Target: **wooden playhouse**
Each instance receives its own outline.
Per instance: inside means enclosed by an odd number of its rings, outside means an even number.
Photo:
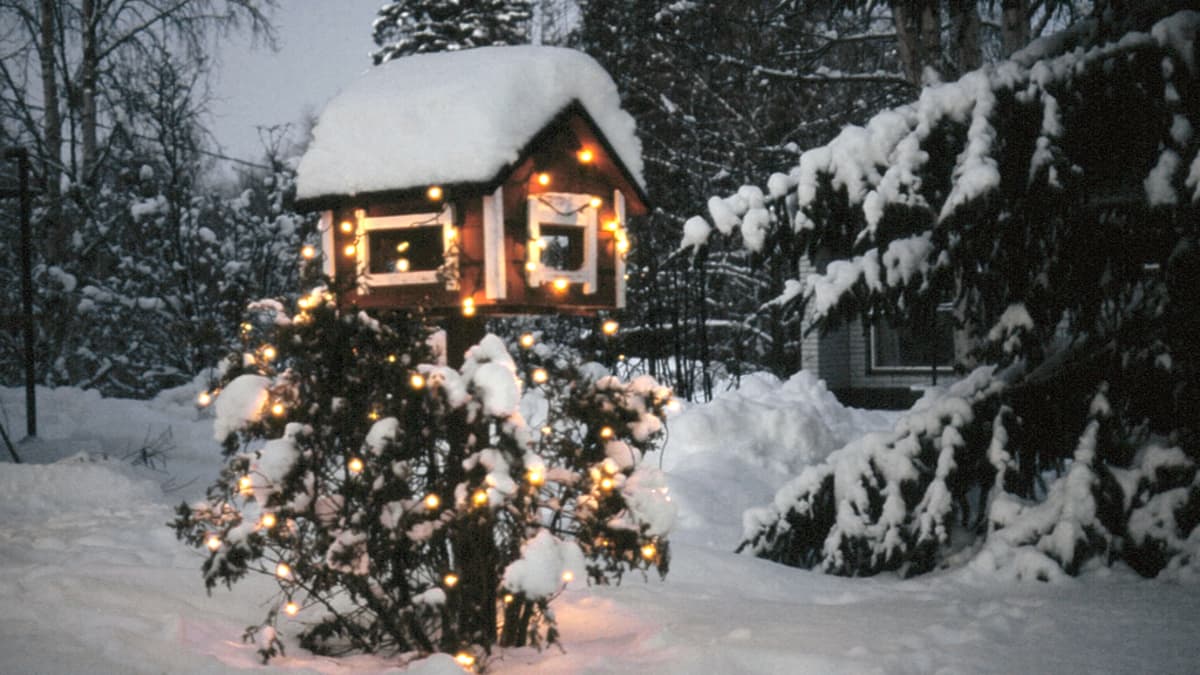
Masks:
[[[423,307],[436,314],[592,313],[625,306],[626,219],[647,212],[640,152],[632,118],[620,108],[615,84],[593,59],[577,51],[546,47],[497,47],[406,57],[376,67],[333,98],[321,114],[311,144],[298,166],[298,202],[301,209],[320,211],[326,274],[345,283],[340,302],[366,308]]]

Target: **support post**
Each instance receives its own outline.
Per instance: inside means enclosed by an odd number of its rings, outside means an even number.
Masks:
[[[22,269],[22,289],[24,358],[27,435],[35,438],[37,434],[36,412],[33,305],[31,211],[29,177],[29,154],[26,148],[11,148],[5,151],[5,157],[18,162],[18,190],[20,217],[20,253]]]

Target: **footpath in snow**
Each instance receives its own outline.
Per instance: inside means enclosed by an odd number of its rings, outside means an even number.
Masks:
[[[510,650],[491,665],[495,673],[587,673],[1195,673],[1200,656],[1194,628],[1200,624],[1200,587],[1144,580],[1125,568],[1104,569],[1054,584],[1000,581],[959,568],[904,581],[890,575],[852,580],[781,566],[731,552],[740,537],[742,509],[763,504],[800,466],[815,461],[862,431],[887,427],[893,416],[843,408],[807,373],[783,382],[762,374],[744,378],[740,388],[707,404],[690,406],[672,419],[661,460],[680,508],[670,573],[665,581],[628,576],[622,586],[571,591],[555,604],[564,648]],[[269,579],[249,579],[206,596],[199,571],[201,555],[177,542],[167,524],[180,501],[198,499],[221,465],[209,418],[191,405],[197,389],[185,386],[148,401],[113,400],[75,389],[38,390],[40,438],[19,447],[27,464],[0,463],[0,673],[222,673],[236,671],[351,673],[398,672],[397,663],[379,655],[332,659],[307,654],[283,631],[289,654],[264,668],[241,636],[275,586]],[[11,433],[24,429],[23,391],[0,388],[0,420]],[[131,453],[170,430],[165,467],[134,466]],[[448,659],[429,659],[410,671],[461,673]]]

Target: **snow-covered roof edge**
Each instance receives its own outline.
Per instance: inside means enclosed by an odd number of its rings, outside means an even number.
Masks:
[[[633,118],[622,108],[614,80],[593,58],[581,52],[555,47],[491,47],[406,57],[375,67],[341,91],[325,107],[313,132],[313,141],[298,166],[297,199],[303,205],[312,206],[319,202],[342,201],[347,197],[421,189],[430,184],[485,187],[496,182],[528,154],[536,137],[569,110],[579,110],[595,130],[605,149],[634,188],[644,192],[641,149]]]

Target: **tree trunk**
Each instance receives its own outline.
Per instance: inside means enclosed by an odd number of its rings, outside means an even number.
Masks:
[[[56,9],[54,0],[41,0],[39,4],[40,15],[38,48],[42,83],[42,92],[44,105],[42,169],[47,210],[45,217],[46,247],[46,256],[49,263],[61,262],[65,257],[67,238],[61,211],[61,157],[63,141],[54,54]]]
[[[975,0],[949,0],[949,12],[951,28],[951,43],[950,47],[960,75],[980,67],[982,59],[982,55],[979,42],[980,18]]]
[[[925,60],[923,52],[924,44],[920,37],[921,27],[918,3],[907,0],[893,0],[892,5],[893,18],[897,36],[897,49],[902,68],[906,77],[910,82],[919,87],[921,83],[921,75]]]
[[[96,86],[99,66],[96,39],[96,29],[95,0],[82,0],[82,37],[81,87],[82,167],[83,171],[82,180],[86,185],[94,184],[97,158],[97,121]]]
[[[1026,45],[1029,41],[1028,10],[1028,0],[1002,0],[1001,4],[1002,10],[1002,38],[1003,54],[1006,58]]]

